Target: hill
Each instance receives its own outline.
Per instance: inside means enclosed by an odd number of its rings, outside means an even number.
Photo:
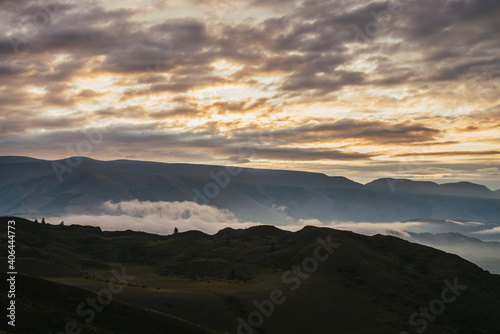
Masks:
[[[68,333],[67,328],[72,328],[71,332],[99,334],[126,333],[136,334],[145,333],[208,334],[216,333],[178,318],[160,312],[137,307],[114,299],[108,304],[100,304],[101,297],[90,291],[75,287],[21,274],[16,277],[17,292],[16,299],[17,310],[16,333],[30,334],[47,333]],[[0,294],[1,300],[8,300],[3,288]],[[3,320],[1,327],[5,330],[10,330]],[[6,281],[7,275],[2,272],[2,282]],[[89,304],[87,300],[96,300],[95,304]],[[92,312],[94,310],[92,305],[96,305],[97,309]]]
[[[66,288],[69,285],[91,291],[105,290],[113,276],[113,269],[135,277],[113,300],[124,302],[110,308],[110,324],[92,322],[94,330],[106,330],[118,322],[119,317],[114,317],[123,306],[128,304],[132,313],[125,313],[125,324],[151,316],[146,309],[162,312],[161,321],[173,321],[167,314],[221,332],[236,333],[243,321],[255,333],[305,333],[314,328],[315,333],[369,333],[397,333],[401,331],[416,332],[425,323],[431,333],[497,333],[500,327],[497,311],[500,307],[500,278],[457,256],[390,236],[375,235],[371,237],[327,228],[307,227],[292,233],[270,226],[259,226],[247,229],[224,229],[213,235],[192,231],[165,236],[129,231],[105,232],[90,226],[56,226],[15,218],[16,222],[16,237],[19,273],[39,278],[19,276],[21,282],[34,285],[26,291],[27,302],[48,310],[49,317],[72,318],[61,311],[69,298],[76,307],[83,296],[83,290]],[[439,303],[445,307],[427,320],[418,314],[420,307],[435,309]],[[55,296],[45,304],[43,294],[33,297],[33,291],[46,289]],[[135,333],[116,327],[115,332]],[[449,293],[455,284],[456,297]],[[0,255],[5,261],[6,252],[2,249]],[[270,300],[278,301],[271,309]],[[8,218],[0,219],[3,226]],[[450,302],[437,302],[443,298]],[[261,312],[262,322],[256,312]],[[41,279],[59,283],[47,283]]]
[[[103,214],[102,204],[108,201],[119,202],[134,200],[159,202],[192,201],[231,211],[242,221],[264,222],[275,225],[287,225],[291,220],[308,219],[317,219],[324,222],[339,221],[359,221],[382,222],[401,221],[419,218],[446,219],[463,219],[482,222],[500,221],[500,200],[497,193],[491,191],[484,186],[465,183],[439,185],[425,182],[396,182],[392,192],[388,187],[395,182],[380,179],[365,186],[342,177],[332,177],[317,173],[242,168],[238,169],[219,166],[176,164],[121,160],[104,162],[81,157],[75,157],[57,161],[49,161],[18,157],[0,157],[0,172],[3,176],[0,182],[0,214],[8,214],[38,212],[61,214]]]
[[[406,179],[402,179],[382,178],[366,184],[367,187],[383,191],[400,192],[416,194],[430,194],[452,196],[463,196],[485,198],[499,198],[497,193],[482,185],[475,184],[470,182],[462,182],[438,184],[434,182],[426,181],[415,181]]]

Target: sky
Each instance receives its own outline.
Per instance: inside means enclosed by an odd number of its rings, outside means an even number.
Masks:
[[[195,163],[311,171],[343,176],[364,183],[383,177],[430,180],[442,183],[464,180],[484,184],[493,189],[500,189],[500,2],[496,0],[398,0],[387,2],[350,0],[322,1],[261,0],[109,1],[26,0],[0,1],[0,155],[28,156],[52,160],[79,155],[102,160],[129,159],[181,163]]]

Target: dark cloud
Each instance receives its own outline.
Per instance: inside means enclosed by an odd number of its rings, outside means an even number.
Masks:
[[[256,159],[304,161],[316,160],[366,160],[374,155],[355,152],[321,148],[292,148],[268,146],[266,142],[252,135],[229,138],[210,131],[196,131],[173,133],[162,132],[161,124],[152,124],[139,126],[115,126],[102,129],[88,129],[88,133],[101,133],[104,140],[92,149],[93,154],[102,151],[139,152],[158,155],[171,155],[177,158],[184,157],[192,159],[215,158],[222,160],[229,156],[232,161],[246,162]],[[82,132],[58,131],[49,133],[26,136],[20,135],[7,140],[13,144],[20,145],[30,142],[41,149],[47,149],[47,143],[55,142],[60,143],[60,147],[71,146],[74,150],[79,143],[89,139]],[[39,126],[47,128],[64,126],[70,127],[84,120],[80,118],[59,118],[40,120]],[[26,123],[12,121],[4,127],[21,130]],[[30,120],[29,124],[33,124],[35,120]]]
[[[274,106],[268,103],[269,100],[265,98],[251,99],[247,98],[243,99],[234,101],[219,101],[203,106],[203,109],[207,112],[213,111],[219,114],[240,113],[247,113],[253,111],[262,110],[266,110],[267,112],[271,112],[276,109]]]
[[[186,106],[184,107],[179,107],[169,110],[160,111],[160,112],[151,113],[150,112],[148,116],[154,119],[160,119],[180,116],[185,117],[195,117],[201,113],[201,110],[198,109],[194,107]]]
[[[441,135],[439,130],[430,128],[422,124],[407,121],[396,123],[377,121],[366,121],[350,119],[342,119],[329,122],[313,122],[317,124],[306,124],[293,129],[279,130],[268,135],[281,142],[301,143],[328,142],[336,142],[345,139],[357,139],[376,144],[390,144],[415,143],[432,141]]]
[[[336,150],[320,149],[314,149],[276,148],[269,149],[265,148],[257,149],[256,158],[263,158],[269,160],[292,160],[306,161],[329,160],[365,160],[375,155],[352,152],[344,152]]]
[[[88,118],[87,116],[76,116],[54,117],[31,117],[27,118],[15,116],[11,116],[0,123],[0,136],[5,138],[7,135],[28,133],[34,129],[48,130],[66,128],[78,128],[87,122]]]
[[[498,155],[500,154],[500,150],[488,150],[486,151],[454,151],[432,152],[427,152],[409,153],[394,155],[397,157],[420,156],[470,156],[479,155],[483,156],[492,155]]]
[[[496,157],[497,150],[482,146],[476,150],[452,148],[463,141],[453,136],[463,132],[495,131],[500,123],[499,102],[500,50],[500,2],[496,0],[401,0],[401,12],[389,14],[391,1],[329,0],[258,0],[234,1],[194,0],[187,5],[181,2],[155,1],[156,8],[136,5],[121,9],[116,4],[97,1],[60,1],[56,14],[26,37],[27,24],[40,9],[38,1],[22,0],[13,2],[0,1],[0,116],[3,147],[21,152],[56,152],[64,157],[66,143],[79,143],[83,135],[74,129],[96,126],[94,122],[114,125],[94,153],[116,155],[160,156],[187,160],[253,162],[237,153],[239,145],[254,145],[259,159],[295,161],[370,161],[371,154],[356,153],[356,145],[380,146],[380,151],[398,148],[397,157],[420,155],[429,157],[469,155],[474,159]],[[302,114],[311,112],[316,102],[328,102],[328,117],[314,118]],[[403,153],[417,146],[428,147],[450,145],[450,152]],[[21,38],[18,53],[11,43],[12,37]],[[210,97],[194,91],[214,87]],[[180,15],[175,14],[182,5],[190,10]],[[225,87],[237,87],[235,94],[227,93]],[[260,132],[267,140],[255,141]],[[342,118],[348,111],[357,115]]]
[[[459,141],[446,141],[442,142],[432,141],[433,142],[419,143],[413,143],[410,145],[415,146],[442,146],[458,144],[461,142]]]
[[[94,67],[92,71],[128,74],[145,74],[147,68],[154,68],[157,73],[173,73],[168,79],[161,76],[156,77],[157,82],[127,91],[125,95],[145,94],[146,89],[152,92],[185,92],[201,86],[241,79],[243,75],[247,78],[258,73],[269,74],[280,72],[285,75],[279,88],[285,92],[293,91],[295,96],[326,95],[349,86],[367,83],[374,85],[395,85],[419,78],[432,81],[451,80],[487,67],[500,72],[499,57],[486,57],[480,60],[468,58],[455,43],[451,48],[443,41],[453,38],[448,32],[438,33],[455,25],[471,24],[475,28],[469,40],[470,46],[478,43],[472,35],[479,35],[494,43],[494,36],[481,36],[485,32],[491,31],[491,25],[500,6],[494,1],[432,1],[412,2],[401,0],[405,7],[401,14],[391,15],[391,23],[377,37],[403,35],[409,45],[396,51],[405,52],[423,37],[436,36],[435,45],[431,46],[432,53],[424,58],[428,71],[416,73],[398,64],[379,64],[377,79],[370,79],[367,73],[340,69],[358,56],[345,47],[356,39],[354,27],[365,29],[366,24],[375,20],[376,14],[389,9],[389,2],[361,3],[318,1],[307,1],[285,14],[256,23],[221,24],[217,25],[199,18],[189,17],[168,19],[160,24],[145,27],[136,17],[145,10],[137,9],[106,10],[99,6],[93,6],[83,9],[74,5],[64,6],[52,23],[43,29],[23,48],[24,52],[58,52],[71,54],[72,58],[53,67],[47,65],[41,80],[46,82],[70,80],[85,65],[90,56],[104,56],[105,60]],[[214,73],[209,64],[215,60],[224,58],[243,64],[238,76],[222,78]],[[0,66],[0,75],[18,75],[24,68],[18,64]],[[0,52],[12,53],[10,41],[4,38],[0,43]],[[20,3],[20,16],[35,4],[31,2]],[[186,68],[197,67],[197,73],[186,73]],[[379,47],[388,48],[391,43],[382,43]],[[289,1],[277,1],[272,4],[293,3]],[[438,65],[430,72],[432,62]]]

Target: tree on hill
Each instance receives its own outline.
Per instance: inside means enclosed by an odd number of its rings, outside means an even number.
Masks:
[[[46,219],[42,218],[41,224],[46,224],[45,220]]]
[[[39,223],[38,220],[39,219],[35,219],[34,223]]]
[[[175,227],[173,233],[173,234],[177,234],[179,232],[177,227]]]

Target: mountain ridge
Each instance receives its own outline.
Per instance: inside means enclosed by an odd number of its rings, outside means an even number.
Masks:
[[[61,163],[66,162],[69,160],[80,159],[85,162],[104,163],[130,163],[151,164],[175,166],[179,166],[183,167],[190,166],[224,168],[240,168],[239,167],[224,165],[213,165],[189,163],[173,163],[144,160],[126,159],[100,160],[82,156],[75,156],[54,160],[50,160],[35,158],[24,156],[0,156],[0,164],[7,163],[18,163],[41,162],[57,162]],[[474,186],[479,186],[493,192],[500,192],[500,189],[496,190],[492,190],[485,186],[480,184],[467,181],[449,182],[440,184],[433,181],[422,181],[407,179],[398,179],[387,177],[377,179],[363,184],[352,180],[344,176],[333,176],[318,172],[314,172],[294,170],[270,169],[264,168],[242,167],[240,169],[270,172],[295,173],[299,173],[323,176],[330,178],[344,179],[357,184],[367,186],[372,186],[379,185],[376,183],[389,182],[399,183],[410,182],[424,184],[432,184],[438,186],[442,186],[466,184]],[[78,163],[79,167],[82,163]]]
[[[486,186],[466,181],[462,181],[453,183],[444,183],[440,184],[430,181],[417,181],[405,179],[381,178],[365,184],[365,186],[376,189],[386,191],[399,191],[411,193],[420,193],[461,196],[468,196],[488,198],[498,198],[497,194]]]
[[[439,185],[432,183],[416,181],[399,181],[395,179],[380,179],[364,185],[341,176],[330,176],[321,173],[245,168],[229,170],[230,167],[189,164],[174,164],[128,160],[102,161],[79,157],[70,158],[71,166],[61,176],[55,173],[51,161],[28,158],[21,163],[18,157],[0,157],[0,172],[4,176],[0,181],[0,214],[11,214],[17,212],[42,212],[68,214],[99,214],[103,203],[109,201],[114,203],[133,200],[159,202],[172,202],[195,201],[231,211],[242,221],[253,221],[281,225],[288,224],[289,220],[352,221],[401,221],[419,218],[462,219],[481,221],[500,221],[500,198],[484,186],[465,182]],[[68,159],[60,159],[58,163],[68,163]],[[421,191],[422,186],[428,187],[432,190]]]

